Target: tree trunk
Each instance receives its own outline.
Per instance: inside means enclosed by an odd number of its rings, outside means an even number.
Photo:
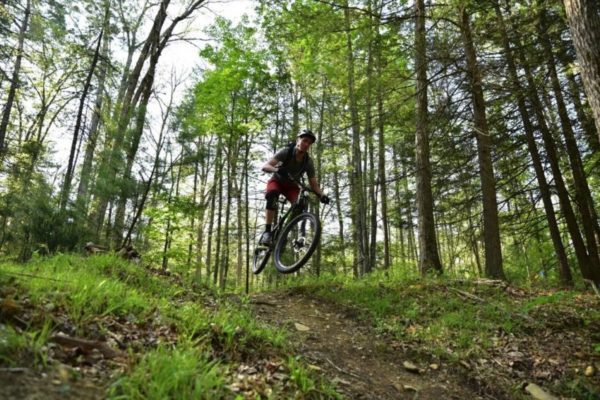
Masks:
[[[352,134],[351,184],[351,212],[353,223],[353,236],[356,253],[354,261],[355,269],[360,274],[366,273],[368,260],[366,234],[366,226],[364,217],[364,213],[366,206],[363,195],[363,176],[361,162],[362,162],[359,117],[355,94],[354,59],[352,41],[352,32],[350,20],[350,11],[348,7],[344,7],[344,11],[347,36],[346,41],[347,50],[348,86],[349,107],[351,116]]]
[[[6,103],[3,110],[0,122],[0,160],[2,159],[5,149],[5,143],[7,130],[14,101],[17,89],[19,85],[19,78],[22,60],[25,37],[31,12],[32,0],[27,0],[27,2],[24,17],[19,31],[18,42],[15,61]]]
[[[87,215],[89,197],[88,190],[92,173],[92,166],[94,154],[96,150],[99,128],[102,116],[102,110],[104,99],[104,93],[108,67],[108,57],[110,38],[108,32],[108,28],[110,20],[110,14],[108,14],[108,19],[105,15],[104,28],[104,36],[102,49],[101,53],[102,57],[99,68],[98,83],[94,105],[92,119],[89,130],[85,153],[80,176],[79,186],[77,192],[77,203],[84,215]],[[106,1],[106,7],[110,8],[110,1]]]
[[[244,162],[244,170],[245,172],[242,186],[244,191],[244,218],[246,254],[245,255],[246,264],[245,273],[245,293],[249,294],[249,277],[251,253],[250,242],[250,229],[249,210],[250,206],[249,199],[249,176],[250,160],[249,156],[251,148],[252,142],[251,138],[247,138],[245,149]]]
[[[218,174],[217,181],[214,183],[217,185],[218,199],[217,197],[218,205],[217,216],[216,248],[215,255],[216,259],[214,264],[213,277],[213,284],[216,286],[219,282],[218,280],[220,267],[221,257],[222,227],[223,196],[223,169],[224,163],[221,156],[222,154],[222,149],[219,153],[218,168],[217,166]]]
[[[75,166],[75,152],[78,141],[79,133],[84,112],[84,108],[88,93],[91,86],[91,81],[93,77],[100,54],[102,39],[104,32],[104,27],[100,33],[94,54],[83,89],[80,99],[79,107],[76,120],[67,168],[63,184],[60,207],[62,212],[65,210],[68,200],[70,192],[72,178]],[[108,14],[109,9],[107,8],[106,14]]]
[[[575,70],[571,66],[575,61],[575,55],[571,55],[571,49],[562,41],[557,44],[561,47],[557,53],[558,59],[562,65],[562,70],[566,77],[568,82],[569,92],[570,98],[574,106],[579,123],[589,149],[591,153],[600,152],[600,140],[594,122],[594,118],[587,110],[582,101],[582,95],[583,86],[581,81],[576,78]],[[583,96],[585,102],[585,94]]]
[[[535,113],[546,152],[547,158],[551,168],[556,190],[567,227],[569,231],[580,269],[584,278],[589,279],[597,283],[600,283],[600,272],[589,256],[580,232],[577,222],[559,164],[559,159],[555,143],[547,124],[542,103],[536,90],[536,84],[526,59],[521,49],[519,55],[527,81],[527,93],[533,109]],[[521,48],[520,41],[516,40],[516,49]]]
[[[204,228],[206,211],[211,200],[211,196],[212,190],[205,194],[209,172],[209,169],[212,146],[212,136],[207,144],[200,140],[197,141],[196,155],[200,155],[200,149],[204,147],[208,148],[206,159],[202,166],[200,183],[201,199],[199,206],[199,211],[196,240],[196,270],[195,274],[196,278],[196,284],[201,284],[202,280],[202,264],[204,241]]]
[[[587,244],[589,255],[597,260],[600,266],[600,261],[596,239],[596,233],[600,233],[600,228],[598,228],[598,216],[595,209],[591,193],[587,181],[584,170],[583,165],[567,109],[563,98],[561,86],[556,69],[556,65],[549,38],[547,32],[546,11],[541,7],[540,16],[539,30],[538,32],[542,42],[556,102],[563,135],[564,136],[571,169],[573,176],[573,184],[575,191],[575,198],[582,220],[583,229]]]
[[[534,130],[526,103],[523,89],[519,81],[516,64],[509,42],[505,23],[499,6],[496,2],[494,5],[498,21],[512,86],[513,90],[516,95],[518,108],[523,122],[526,140],[541,194],[550,233],[554,248],[559,264],[559,276],[562,283],[568,285],[572,284],[572,276],[565,249],[561,237],[551,197],[550,188],[546,179],[543,166],[534,135]]]
[[[167,203],[167,211],[169,214],[167,218],[167,224],[165,232],[165,237],[163,249],[162,267],[163,271],[167,271],[169,258],[167,254],[170,249],[172,241],[171,229],[171,225],[172,221],[171,216],[172,211],[171,208],[173,197],[173,193],[175,190],[175,198],[179,197],[178,196],[179,186],[179,182],[181,175],[181,163],[179,166],[176,178],[174,175],[173,159],[171,161],[171,177],[172,181],[171,186],[169,192]]]
[[[317,140],[319,143],[323,143],[324,119],[325,107],[326,91],[325,89],[327,82],[323,81],[323,90],[321,96],[321,100],[319,108],[319,125],[317,131]],[[316,174],[322,186],[323,185],[322,168],[322,159],[323,147],[322,145],[318,147],[315,159],[316,163]],[[322,248],[320,240],[316,251],[314,264],[316,268],[316,275],[320,277],[321,270]],[[321,212],[320,203],[316,203],[315,212],[317,219],[321,220]]]
[[[366,144],[368,156],[368,190],[369,211],[370,220],[368,226],[367,239],[370,239],[368,247],[368,259],[365,272],[369,273],[376,267],[377,243],[377,210],[376,187],[375,154],[374,137],[372,115],[372,104],[373,60],[373,49],[372,40],[369,40],[367,52],[366,85],[365,108],[365,128]],[[369,0],[368,5],[369,15],[372,15],[371,10],[371,5]],[[370,28],[369,35],[371,36],[372,32]],[[371,16],[371,22],[370,27],[373,22]]]
[[[600,139],[600,36],[600,7],[597,0],[563,0],[572,37],[581,69],[581,73],[584,86],[591,109],[594,116],[596,126],[596,130]]]
[[[342,211],[341,192],[339,183],[340,177],[340,173],[337,166],[336,157],[332,157],[331,161],[333,165],[333,182],[334,196],[337,216],[338,228],[341,252],[342,262],[342,267],[345,274],[346,271],[346,248],[344,228],[344,215]],[[332,136],[331,141],[331,146],[334,147],[334,140]]]
[[[126,151],[126,162],[125,169],[122,176],[124,185],[119,196],[115,216],[114,232],[113,235],[115,243],[119,243],[122,233],[127,202],[129,198],[129,186],[134,182],[131,182],[131,173],[144,129],[148,104],[151,96],[154,79],[155,68],[158,61],[158,55],[152,55],[150,68],[142,82],[142,97],[137,112],[134,128],[132,134],[131,142]],[[172,105],[172,97],[170,100],[169,109]]]
[[[230,251],[229,246],[230,240],[230,225],[233,191],[233,187],[232,183],[233,177],[233,172],[237,163],[237,155],[239,150],[237,140],[235,137],[235,132],[231,131],[229,134],[227,149],[227,154],[226,177],[227,179],[226,192],[225,218],[223,235],[224,239],[223,247],[225,252],[222,262],[219,274],[219,284],[220,288],[225,289],[229,266],[229,259]],[[235,108],[236,106],[236,94],[234,97],[231,115],[231,121],[233,126]],[[242,206],[238,202],[238,207]]]
[[[483,94],[482,84],[475,50],[472,39],[469,17],[466,11],[466,7],[463,3],[459,10],[461,18],[461,29],[467,63],[467,73],[473,98],[474,126],[478,150],[478,155],[483,201],[484,234],[485,248],[485,268],[487,277],[505,279],[502,263],[502,257],[496,194],[496,187],[492,161],[492,142],[487,123],[485,102]]]
[[[218,169],[215,164],[215,172],[213,181],[212,186],[210,192],[210,203],[209,224],[207,234],[208,241],[207,245],[206,254],[206,259],[205,263],[206,267],[206,282],[208,283],[210,279],[211,269],[212,244],[213,238],[214,221],[216,194],[216,183],[218,179],[217,172],[218,174]]]
[[[376,87],[377,93],[377,107],[378,129],[378,179],[380,187],[381,209],[381,216],[382,220],[384,252],[383,268],[387,270],[391,265],[390,240],[390,230],[388,216],[387,176],[386,172],[385,155],[385,148],[386,148],[384,131],[385,125],[385,113],[383,103],[383,89],[382,66],[383,62],[381,36],[379,30],[379,19],[377,19],[376,38],[377,53],[376,51],[377,74],[378,78]]]
[[[416,85],[417,107],[416,112],[417,116],[415,138],[416,184],[416,192],[418,216],[419,253],[419,269],[422,275],[433,271],[439,273],[443,271],[438,251],[433,208],[434,204],[431,185],[431,173],[429,139],[428,125],[427,94],[428,87],[427,76],[426,35],[425,28],[425,8],[423,0],[416,0],[415,5],[416,22],[415,31],[415,63],[417,79]]]

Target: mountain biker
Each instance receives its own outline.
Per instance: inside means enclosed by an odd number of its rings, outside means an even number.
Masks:
[[[310,187],[319,198],[321,203],[325,204],[329,204],[330,200],[320,189],[315,173],[314,164],[308,153],[310,147],[317,139],[310,129],[305,129],[298,135],[295,143],[279,151],[268,161],[262,167],[262,172],[274,173],[273,177],[267,182],[266,192],[265,196],[266,200],[266,226],[259,243],[263,245],[270,245],[272,240],[271,229],[277,207],[277,200],[280,194],[283,194],[290,203],[295,202],[298,197],[300,189],[291,179],[299,180],[305,172],[308,177]]]

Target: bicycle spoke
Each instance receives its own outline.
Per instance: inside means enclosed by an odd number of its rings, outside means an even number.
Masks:
[[[308,260],[316,248],[320,234],[320,223],[316,217],[310,213],[303,213],[292,220],[284,229],[276,245],[275,254],[275,263],[276,267],[280,272],[287,273],[295,271],[304,265]]]

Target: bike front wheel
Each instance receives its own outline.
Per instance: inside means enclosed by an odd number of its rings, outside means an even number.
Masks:
[[[274,250],[274,261],[276,269],[282,273],[291,273],[296,271],[306,263],[316,249],[320,238],[321,230],[321,224],[317,217],[311,213],[305,212],[292,219],[285,227],[279,237]]]
[[[271,249],[269,247],[261,245],[256,245],[253,256],[253,261],[252,270],[254,274],[259,274],[265,267],[268,262],[271,253]]]

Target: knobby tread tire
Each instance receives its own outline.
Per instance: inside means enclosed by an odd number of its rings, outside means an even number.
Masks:
[[[274,263],[277,270],[281,273],[286,274],[295,272],[305,265],[315,251],[320,239],[321,231],[321,223],[314,213],[305,212],[295,217],[288,223],[280,234],[274,250]],[[285,243],[284,239],[291,230],[295,227],[297,223],[306,218],[310,219],[315,228],[315,233],[310,246],[302,258],[290,267],[287,267],[281,263],[280,258],[282,247]]]

